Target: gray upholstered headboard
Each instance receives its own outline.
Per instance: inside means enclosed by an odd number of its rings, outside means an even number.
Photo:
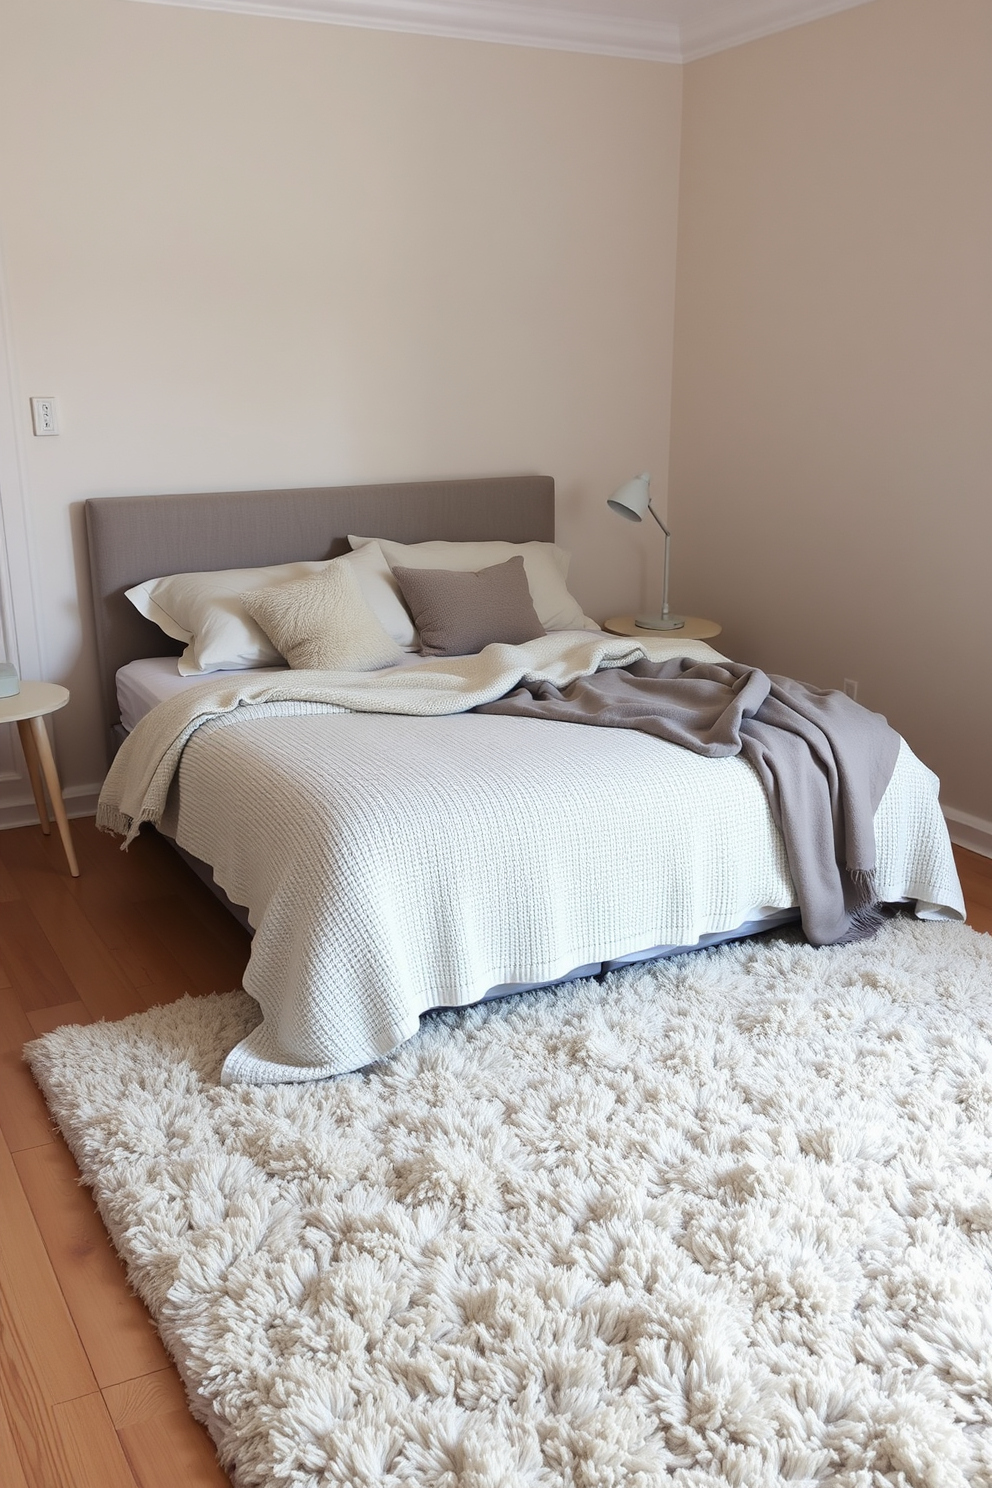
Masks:
[[[256,566],[336,556],[348,549],[348,532],[409,542],[442,539],[458,541],[502,539],[513,542],[554,540],[554,481],[546,476],[513,477],[202,494],[95,498],[85,503],[94,614],[103,703],[109,730],[119,720],[115,676],[123,664],[140,657],[179,654],[183,644],[170,640],[127,601],[124,590],[144,580],[173,573]]]

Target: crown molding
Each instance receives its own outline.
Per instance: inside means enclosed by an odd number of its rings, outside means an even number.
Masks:
[[[618,0],[600,0],[598,5],[573,10],[557,5],[536,5],[525,0],[138,0],[149,3],[382,30],[674,63],[687,62],[867,2],[871,0],[695,0],[691,8],[681,0],[657,0],[652,17],[646,18],[643,4],[626,10]]]
[[[676,21],[653,22],[615,13],[574,11],[493,0],[141,0],[145,3],[165,4],[270,17],[331,23],[363,29],[372,29],[667,62],[681,62],[680,28]]]
[[[712,0],[709,4],[699,3],[689,11],[680,28],[680,61],[688,62],[871,2],[871,0],[748,0],[743,4],[738,0]]]

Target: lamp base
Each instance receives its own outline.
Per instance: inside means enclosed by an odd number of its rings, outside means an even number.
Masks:
[[[661,631],[676,630],[682,629],[685,624],[685,618],[677,615],[660,616],[640,615],[635,618],[635,623],[638,628]]]

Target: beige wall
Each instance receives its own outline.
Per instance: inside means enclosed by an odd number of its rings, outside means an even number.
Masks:
[[[671,501],[674,601],[724,620],[727,651],[828,686],[856,677],[863,701],[886,712],[943,778],[945,804],[992,823],[989,578],[992,561],[992,10],[985,0],[881,0],[682,68],[102,0],[4,0],[0,14],[0,260],[11,391],[0,368],[0,495],[12,559],[18,643],[31,668],[74,689],[56,732],[64,776],[82,804],[103,770],[78,511],[85,496],[543,469],[557,477],[561,539],[574,550],[573,588],[598,617],[654,600],[656,544],[605,511],[605,492],[644,465],[664,506],[669,424],[676,220],[680,216]],[[57,440],[30,437],[29,395],[56,394],[64,430]],[[0,821],[30,795],[0,759]]]
[[[679,67],[100,0],[3,0],[0,43],[0,246],[6,278],[17,449],[6,451],[5,510],[24,497],[39,601],[39,666],[74,690],[56,733],[65,780],[82,795],[103,771],[85,596],[78,503],[89,495],[540,471],[558,480],[560,538],[574,551],[573,589],[599,617],[636,603],[642,563],[638,533],[606,512],[605,494],[642,465],[653,470],[663,503],[667,468],[681,88]],[[56,394],[64,430],[58,439],[32,439],[27,408],[31,394]],[[23,605],[17,627],[27,655],[31,622]]]
[[[987,0],[878,0],[868,5],[693,64],[685,69],[670,508],[676,601],[724,619],[729,652],[828,687],[856,678],[862,702],[885,713],[941,777],[943,803],[992,824],[992,9]]]

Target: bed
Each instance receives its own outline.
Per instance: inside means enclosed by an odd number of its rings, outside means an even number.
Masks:
[[[101,684],[112,752],[132,733],[122,758],[135,760],[156,729],[166,743],[148,756],[147,774],[161,784],[161,808],[148,816],[247,920],[255,935],[244,987],[260,1004],[261,1022],[224,1064],[225,1082],[326,1079],[388,1056],[432,1008],[462,1005],[773,927],[796,917],[796,895],[780,836],[754,772],[743,759],[709,760],[636,732],[477,714],[461,707],[504,686],[520,654],[528,667],[620,665],[637,641],[603,636],[586,618],[519,647],[495,647],[458,662],[407,656],[372,679],[314,673],[270,665],[174,680],[185,643],[139,614],[125,592],[159,576],[329,560],[353,551],[349,534],[388,544],[504,543],[530,550],[554,542],[554,486],[550,477],[532,477],[89,500],[86,515]],[[904,746],[875,818],[880,897],[927,918],[963,919],[964,910],[932,774]],[[651,657],[716,657],[705,643],[666,638],[644,642]],[[459,692],[436,707],[424,690]]]

